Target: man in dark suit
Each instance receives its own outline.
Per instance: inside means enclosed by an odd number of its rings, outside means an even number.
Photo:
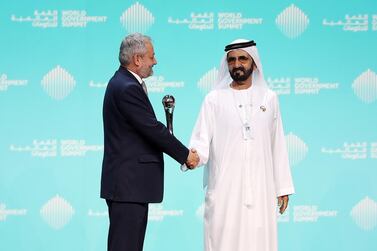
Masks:
[[[164,172],[163,151],[181,164],[185,164],[190,168],[194,167],[200,162],[196,151],[187,149],[180,141],[176,139],[162,123],[157,120],[152,106],[148,98],[145,84],[142,79],[151,76],[153,72],[152,67],[157,64],[152,43],[150,38],[139,33],[135,33],[128,36],[123,40],[120,47],[119,60],[121,65],[109,82],[105,94],[103,106],[104,140],[104,153],[101,182],[101,197],[107,200],[110,224],[108,238],[108,251],[142,251],[148,215],[148,203],[153,203],[161,202],[163,198],[163,182]]]

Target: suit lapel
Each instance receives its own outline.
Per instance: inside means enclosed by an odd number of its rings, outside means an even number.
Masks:
[[[124,73],[125,74],[130,78],[134,80],[135,84],[137,84],[141,90],[143,94],[145,99],[146,99],[146,103],[147,103],[155,118],[156,116],[153,107],[150,101],[148,96],[143,89],[141,85],[134,75],[131,73],[125,68],[121,66],[119,67],[119,71]]]

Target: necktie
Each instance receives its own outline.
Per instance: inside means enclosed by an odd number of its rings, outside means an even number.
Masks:
[[[143,82],[142,80],[141,85],[143,89],[146,94],[147,96],[148,94],[146,85],[144,81]]]

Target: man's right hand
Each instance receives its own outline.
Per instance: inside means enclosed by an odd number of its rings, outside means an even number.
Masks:
[[[190,169],[194,169],[199,163],[200,159],[198,154],[196,150],[196,149],[191,148],[193,149],[190,149],[188,157],[186,162],[186,166]]]

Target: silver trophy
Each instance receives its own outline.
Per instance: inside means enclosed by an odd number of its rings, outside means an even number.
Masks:
[[[165,95],[162,100],[162,103],[165,111],[166,121],[167,127],[170,133],[173,135],[173,115],[175,104],[175,98],[171,95]]]
[[[173,136],[173,114],[175,106],[175,98],[171,95],[165,95],[162,100],[162,103],[164,108],[166,119],[166,120],[167,127],[169,131]],[[186,171],[189,169],[185,166],[187,165],[182,165],[181,168],[182,171]]]

